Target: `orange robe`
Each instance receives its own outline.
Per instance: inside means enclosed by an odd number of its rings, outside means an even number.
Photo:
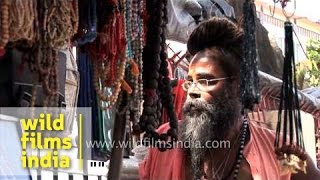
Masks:
[[[272,131],[262,127],[249,123],[250,133],[251,134],[250,139],[246,146],[244,150],[244,156],[249,164],[253,180],[290,180],[291,175],[289,174],[282,176],[280,174],[280,168],[279,163],[274,152],[274,145],[275,133]],[[150,148],[148,155],[145,160],[139,163],[139,172],[140,180],[186,180],[185,175],[185,161],[184,150],[181,148],[175,148],[164,152],[160,152],[157,148]],[[158,132],[162,133],[166,132],[169,128],[168,122],[167,123],[158,128]]]

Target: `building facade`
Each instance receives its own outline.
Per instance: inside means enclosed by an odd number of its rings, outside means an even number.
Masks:
[[[255,1],[256,6],[257,16],[264,27],[268,30],[269,34],[275,38],[277,43],[280,48],[284,53],[284,25],[286,18],[282,9],[270,4],[263,2],[260,0]],[[320,24],[315,22],[311,21],[305,17],[302,17],[293,15],[289,20],[293,23],[294,31],[294,40],[295,58],[295,62],[299,62],[308,58],[305,56],[307,40],[311,39],[320,40]],[[287,12],[288,16],[292,12]]]

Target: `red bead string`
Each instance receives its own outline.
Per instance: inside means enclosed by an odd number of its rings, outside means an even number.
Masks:
[[[87,49],[93,61],[94,65],[94,77],[95,89],[99,98],[101,102],[108,102],[108,106],[100,108],[107,109],[114,105],[117,99],[118,95],[121,90],[121,85],[126,83],[123,79],[124,77],[125,67],[127,59],[125,55],[126,44],[126,40],[124,32],[124,17],[119,9],[115,9],[109,16],[106,23],[98,34],[97,38],[94,42],[87,45]],[[105,88],[107,87],[112,89],[112,95],[110,96],[105,95]],[[106,103],[99,103],[100,105]]]

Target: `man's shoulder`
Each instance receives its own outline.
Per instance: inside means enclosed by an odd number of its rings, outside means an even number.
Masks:
[[[270,142],[272,145],[276,137],[276,131],[263,126],[259,125],[255,123],[251,122],[250,125],[250,133],[256,141],[263,142]]]
[[[260,132],[268,136],[274,136],[276,135],[276,131],[269,128],[265,127],[261,125],[259,125],[253,122],[251,122],[250,125],[251,128],[249,129],[252,129],[258,132]]]
[[[166,123],[165,123],[159,126],[156,131],[159,133],[166,133],[170,128],[170,123],[168,122]],[[178,124],[179,126],[182,122],[182,120],[178,120]]]

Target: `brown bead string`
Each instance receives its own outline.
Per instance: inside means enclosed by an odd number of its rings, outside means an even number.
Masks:
[[[32,72],[33,76],[32,83],[33,83],[31,95],[30,107],[34,107],[35,107],[36,100],[37,90],[37,82],[35,80],[38,78],[34,77],[36,75],[33,73]],[[31,117],[34,117],[34,109],[32,108],[31,111]]]
[[[57,52],[51,48],[41,48],[39,45],[38,47],[34,47],[29,50],[24,56],[28,61],[30,69],[33,79],[33,85],[31,103],[30,101],[31,107],[35,107],[36,97],[36,87],[38,84],[38,82],[41,82],[44,94],[43,105],[44,106],[50,105],[55,106],[57,105],[57,100],[52,97],[59,95],[58,94],[58,67]]]
[[[58,105],[59,101],[59,92],[58,94],[59,88],[59,84],[58,69],[57,52],[55,50],[51,50],[52,54],[52,58],[53,64],[51,70],[50,83],[52,86],[53,87],[49,87],[52,89],[53,93],[49,95],[50,97],[50,102],[52,107],[54,107]]]
[[[0,55],[4,53],[4,48],[8,41],[13,42],[23,40],[23,43],[27,42],[30,48],[27,51],[28,61],[30,69],[33,74],[33,86],[32,91],[31,106],[35,106],[35,100],[37,82],[40,80],[46,97],[44,99],[44,107],[49,103],[54,106],[57,105],[59,99],[58,92],[59,87],[57,53],[53,48],[60,48],[66,44],[75,33],[77,31],[79,18],[78,15],[78,1],[76,0],[69,1],[59,0],[46,0],[42,1],[32,0],[3,0],[0,4],[0,10],[1,26],[0,33],[1,37],[0,42]]]
[[[9,41],[12,42],[16,42],[22,40],[23,40],[24,45],[26,42],[29,46],[30,44],[35,42],[36,38],[36,27],[34,26],[36,18],[36,10],[35,12],[37,0],[11,0],[9,5],[10,9],[9,28],[10,26],[10,37]]]
[[[57,106],[58,104],[58,100],[59,96],[58,92],[59,86],[58,71],[58,67],[57,52],[54,50],[50,48],[45,48],[41,49],[40,47],[37,47],[36,50],[32,51],[29,54],[29,60],[31,71],[33,74],[33,79],[34,87],[36,82],[38,82],[38,76],[40,79],[45,96],[43,103],[43,106]],[[35,104],[36,99],[35,98],[35,93],[31,93],[33,94],[31,101],[32,108]],[[33,53],[35,54],[30,54]]]
[[[43,0],[44,8],[45,7],[43,28],[45,32],[44,39],[44,43],[54,48],[60,48],[67,44],[68,42],[77,31],[77,17],[75,17],[77,13],[73,5],[73,1],[57,0]]]
[[[109,96],[106,95],[106,90],[107,86],[100,80],[104,78],[105,72],[99,73],[99,68],[101,68],[100,64],[96,61],[93,61],[94,70],[93,73],[93,80],[95,89],[98,97],[101,102],[99,104],[101,109],[103,110],[107,110],[111,108],[117,101],[117,99],[121,90],[121,80],[123,80],[124,74],[125,72],[126,58],[123,54],[123,56],[120,60],[120,64],[119,62],[117,73],[118,71],[117,78],[113,83],[111,87],[110,86],[108,87],[112,89],[112,94]],[[108,104],[104,107],[103,102],[107,102]]]
[[[37,75],[33,72],[31,70],[32,74],[32,81],[33,85],[32,87],[32,91],[31,96],[32,94],[30,105],[30,107],[35,107],[36,98],[37,92],[37,82],[36,80],[38,79]],[[32,115],[31,117],[33,117]]]
[[[54,70],[52,67],[51,70],[49,78],[49,87],[53,92],[56,87],[54,83],[55,80],[54,79],[55,76],[53,75],[54,71]],[[51,94],[47,95],[48,97],[48,104],[49,102],[48,107],[56,106],[55,105],[55,99],[57,98],[55,98],[58,93],[56,94]],[[54,62],[52,66],[53,68],[54,66]]]
[[[45,96],[43,100],[43,106],[58,106],[59,98],[59,84],[57,51],[54,49],[59,49],[66,45],[77,31],[79,18],[78,15],[78,1],[76,0],[69,1],[57,0],[51,0],[38,1],[41,3],[36,4],[37,1],[34,0],[34,18],[37,18],[33,25],[35,27],[39,27],[36,34],[37,40],[35,43],[36,45],[29,54],[29,61],[30,67],[34,75],[33,83],[40,81],[42,85],[43,91]],[[33,95],[31,105],[34,106],[36,101],[34,92]]]
[[[79,22],[79,15],[78,0],[73,0],[71,3],[71,5],[72,11],[70,12],[71,16],[71,20],[73,29],[73,35],[77,34],[78,30]]]
[[[5,53],[5,47],[7,43],[9,40],[9,0],[1,0],[0,5],[1,22],[0,31],[0,38],[1,36],[0,43],[0,57],[4,55]]]
[[[40,49],[42,48],[40,48],[38,52],[38,60],[37,58],[38,66],[38,71],[40,74],[40,79],[41,77],[43,87],[45,94],[49,95],[53,95],[57,93],[57,92],[51,89],[49,79],[50,81],[51,76],[55,76],[54,71],[53,69],[56,64],[54,63],[53,52],[52,52],[53,50],[49,48]],[[43,69],[42,65],[46,66]]]

